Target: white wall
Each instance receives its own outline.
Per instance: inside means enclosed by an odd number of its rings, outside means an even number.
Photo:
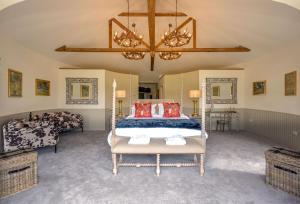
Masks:
[[[231,108],[229,107],[236,108],[244,108],[245,106],[245,96],[244,92],[245,88],[244,89],[245,81],[245,71],[243,70],[199,70],[199,88],[201,91],[201,85],[204,79],[205,81],[207,77],[208,78],[236,78],[238,79],[237,88],[237,97],[238,103],[236,104],[214,104],[214,108]],[[207,105],[208,108],[211,105]]]
[[[117,90],[125,90],[126,92],[126,97],[123,101],[123,107],[128,108],[130,104],[132,104],[137,98],[138,100],[138,93],[139,79],[138,75],[125,74],[108,71],[106,71],[105,79],[106,83],[106,108],[108,108],[108,109],[112,107],[112,84],[114,79],[116,80],[117,84]]]
[[[245,108],[280,112],[293,114],[300,115],[300,75],[300,61],[299,52],[300,42],[299,42],[280,50],[275,53],[275,51],[266,56],[260,58],[237,66],[245,68]],[[286,73],[292,72],[293,71],[297,71],[298,75],[298,85],[297,89],[298,91],[297,96],[284,96],[284,77]],[[254,96],[252,93],[252,86],[253,82],[263,80],[267,80],[267,91],[266,95],[260,95]]]
[[[182,98],[182,103],[184,108],[192,108],[193,106],[192,100],[189,97],[189,90],[197,90],[199,87],[199,78],[198,71],[192,71],[194,72],[190,72],[178,74],[165,75],[160,81],[159,86],[164,88],[163,89],[163,94],[162,94],[165,99],[173,99],[176,101],[181,102],[181,96]]]
[[[84,69],[76,70],[67,70],[61,69],[63,70],[59,70],[59,85],[58,108],[77,109],[105,109],[105,70],[82,70]],[[97,78],[98,80],[98,104],[96,105],[79,105],[73,104],[75,105],[66,104],[66,78]]]
[[[1,36],[0,39],[0,106],[0,116],[3,116],[18,113],[41,110],[57,108],[58,88],[58,75],[57,71],[58,67],[63,65],[61,63],[45,57],[42,55],[21,46],[15,42],[5,37]],[[8,97],[8,69],[12,69],[23,73],[23,97]],[[51,80],[51,96],[35,96],[35,79]]]
[[[84,128],[87,130],[105,130],[105,70],[86,70],[82,69],[78,70],[65,70],[61,69],[63,70],[59,70],[59,75],[58,79],[59,83],[58,108],[69,111],[79,113],[83,116],[84,120]],[[92,105],[83,105],[73,104],[75,105],[66,104],[66,78],[98,78],[98,104]]]

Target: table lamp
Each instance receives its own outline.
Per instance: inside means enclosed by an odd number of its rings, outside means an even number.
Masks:
[[[118,100],[119,106],[119,111],[118,116],[121,117],[123,116],[122,103],[123,103],[122,99],[126,98],[126,91],[124,90],[117,90],[116,93],[116,98],[120,99]]]
[[[201,95],[200,90],[190,90],[189,93],[189,97],[193,100],[194,110],[192,114],[192,116],[197,116],[199,115],[198,110],[198,106],[197,108],[198,104],[198,99],[199,99]]]

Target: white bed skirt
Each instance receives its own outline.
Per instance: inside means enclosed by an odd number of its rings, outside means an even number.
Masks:
[[[190,129],[178,128],[116,128],[116,135],[122,137],[128,137],[143,136],[147,136],[151,138],[165,138],[177,136],[180,137],[192,137],[201,136],[201,130]],[[110,146],[111,142],[111,133],[112,135],[111,131],[108,136],[108,143]],[[208,136],[206,133],[206,138],[208,138]]]

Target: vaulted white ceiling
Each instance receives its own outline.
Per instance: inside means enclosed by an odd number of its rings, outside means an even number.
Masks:
[[[219,68],[231,66],[265,55],[275,50],[280,49],[299,40],[300,32],[300,11],[293,7],[269,0],[179,0],[179,10],[186,13],[197,20],[197,47],[231,47],[242,45],[251,49],[251,53],[185,53],[179,60],[171,61],[163,61],[156,57],[155,72],[150,72],[150,60],[148,55],[142,61],[132,61],[124,59],[119,53],[58,53],[53,50],[63,45],[78,47],[108,47],[108,21],[111,17],[115,17],[125,24],[126,18],[116,16],[121,12],[126,10],[126,0],[120,0],[107,1],[103,0],[25,0],[20,2],[5,9],[0,12],[0,35],[8,36],[23,46],[49,57],[75,67],[98,68],[105,68],[117,71],[136,73],[140,75],[142,81],[156,81],[161,74],[208,68]],[[174,22],[173,18],[164,17],[156,20],[157,27],[156,34],[157,42],[166,30],[169,22]],[[148,41],[148,24],[146,18],[134,18],[130,20],[136,22],[138,31],[145,36],[145,41]],[[157,0],[156,10],[161,12],[168,11],[174,11],[174,0]],[[131,7],[133,11],[147,11],[146,0],[131,0]],[[13,1],[1,0],[0,9],[10,5]],[[286,0],[284,2],[296,7],[300,8],[298,1]],[[186,19],[181,17],[180,22]],[[115,26],[113,30],[118,30]]]

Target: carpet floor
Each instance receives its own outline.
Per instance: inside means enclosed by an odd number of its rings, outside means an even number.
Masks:
[[[111,170],[111,159],[110,148],[107,144],[105,132],[75,132],[61,136],[56,155],[51,148],[39,149],[38,167],[39,185],[31,189],[1,200],[0,204],[92,204],[97,203],[118,204],[169,203],[173,204],[180,203],[207,203],[218,204],[235,203],[239,204],[266,203],[279,204],[300,203],[300,199],[265,184],[265,166],[264,151],[270,147],[269,143],[251,134],[242,132],[224,133],[212,133],[208,139],[206,163],[206,175],[200,178],[198,168],[193,167],[181,168],[161,168],[161,177],[155,177],[155,168],[120,168],[118,176],[113,176]],[[133,156],[124,158],[124,160],[155,160],[152,156]],[[162,162],[165,160],[170,161],[176,158],[170,156],[162,157]],[[193,157],[183,156],[176,159],[193,159]]]

